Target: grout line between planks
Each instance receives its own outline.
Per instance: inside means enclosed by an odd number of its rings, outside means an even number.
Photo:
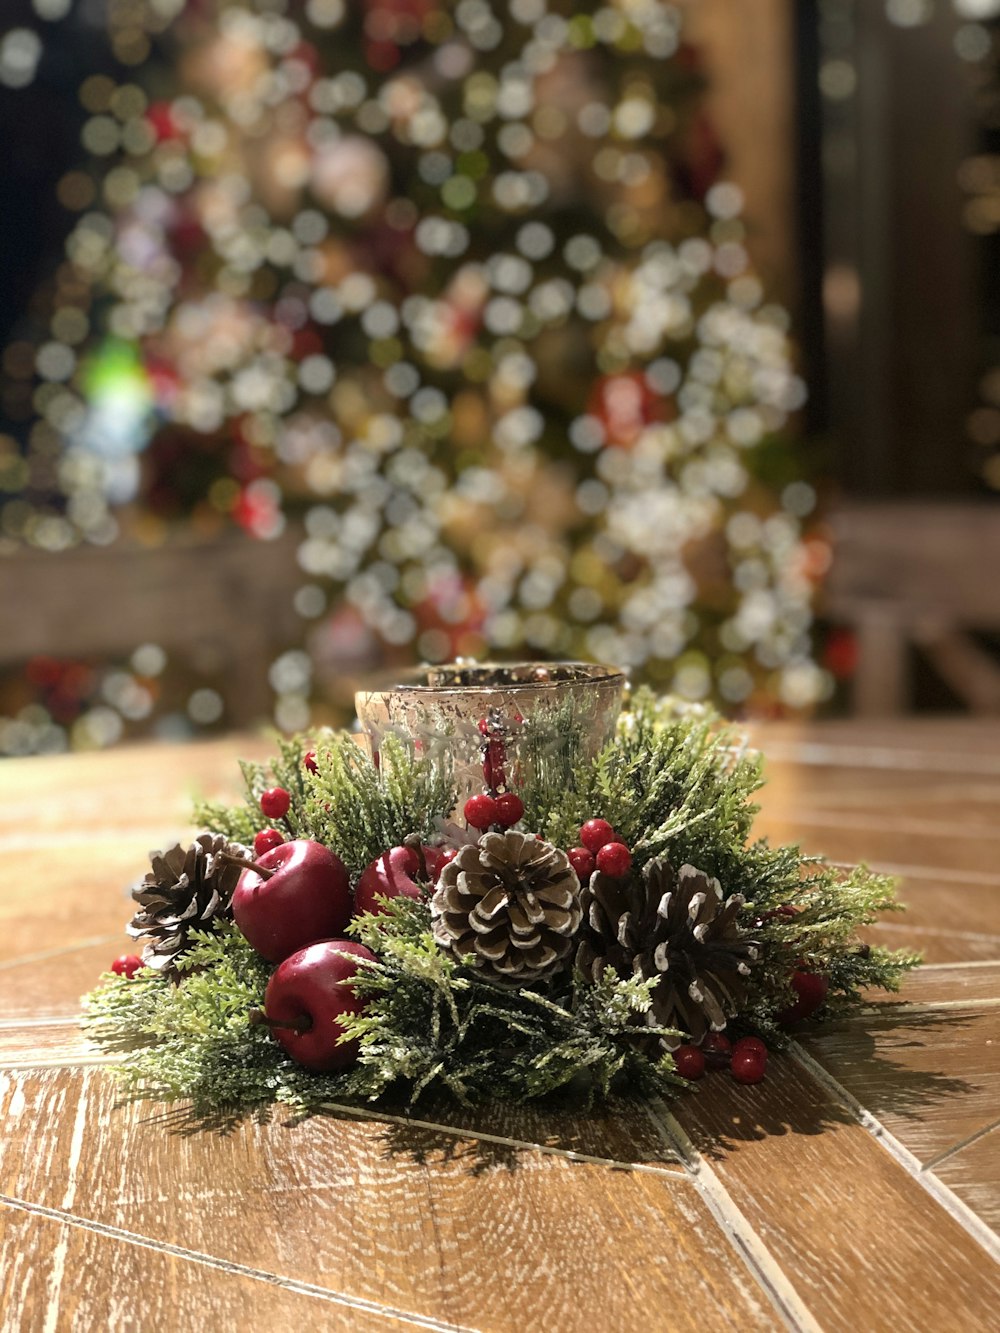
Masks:
[[[822,1333],[822,1329],[757,1231],[752,1226],[704,1155],[700,1153],[689,1136],[661,1099],[652,1097],[644,1102],[647,1113],[663,1139],[678,1151],[695,1187],[724,1235],[786,1326],[797,1333]]]
[[[963,1139],[951,1145],[936,1156],[924,1163],[922,1168],[924,1172],[929,1172],[973,1144],[1000,1128],[1000,1118],[977,1130]]]
[[[939,1178],[925,1171],[918,1158],[817,1061],[796,1042],[791,1042],[789,1049],[791,1054],[824,1089],[844,1105],[856,1119],[881,1145],[970,1236],[996,1261],[1000,1261],[1000,1237]]]
[[[27,964],[39,962],[116,941],[121,939],[121,933],[110,933],[105,935],[89,938],[54,948],[29,954],[22,955],[0,962],[0,971],[9,970]]]
[[[394,1124],[410,1128],[418,1128],[459,1138],[472,1139],[522,1151],[538,1152],[575,1162],[606,1167],[611,1169],[665,1176],[686,1181],[688,1174],[683,1163],[674,1166],[627,1162],[612,1158],[605,1158],[528,1140],[519,1140],[470,1128],[386,1113],[331,1102],[321,1104],[319,1109],[334,1111],[352,1118],[370,1122]]]
[[[62,1210],[0,1194],[0,1205],[35,1215],[128,1244],[191,1262],[231,1275],[259,1281],[294,1294],[305,1295],[378,1316],[387,1316],[418,1328],[433,1330],[437,1333],[476,1333],[469,1327],[409,1312],[300,1280],[284,1276],[164,1241],[159,1241],[113,1225],[82,1217]]]

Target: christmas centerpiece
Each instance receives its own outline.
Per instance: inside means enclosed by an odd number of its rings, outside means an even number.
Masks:
[[[393,689],[358,696],[365,737],[331,734],[281,741],[271,765],[245,764],[246,802],[239,806],[201,805],[195,842],[153,854],[151,870],[133,890],[137,910],[129,929],[143,953],[121,958],[86,1001],[85,1027],[98,1043],[123,1053],[118,1075],[134,1093],[191,1100],[197,1112],[254,1108],[278,1101],[308,1110],[333,1101],[415,1100],[436,1090],[464,1101],[500,1096],[523,1100],[562,1092],[586,1104],[614,1093],[666,1091],[723,1064],[742,1083],[764,1078],[768,1050],[801,1020],[821,1021],[855,1004],[867,986],[893,990],[916,958],[863,943],[856,932],[895,905],[891,881],[860,867],[850,872],[751,835],[762,764],[714,714],[638,691],[616,716],[625,681],[611,669],[568,664],[480,667],[460,662]]]

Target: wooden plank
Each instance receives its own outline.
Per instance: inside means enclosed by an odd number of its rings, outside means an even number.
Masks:
[[[92,844],[73,840],[59,846],[38,846],[15,853],[0,851],[4,891],[0,899],[0,965],[48,951],[76,947],[94,938],[113,936],[121,942],[108,957],[132,949],[124,929],[134,910],[128,887],[143,875],[148,865],[146,841],[127,837],[118,840],[103,839]]]
[[[110,1062],[110,1058],[88,1041],[75,1020],[62,1021],[22,1022],[8,1020],[0,1024],[0,1069],[60,1068]]]
[[[980,1217],[985,1224],[1000,1234],[1000,1125],[982,1137],[932,1167],[934,1175],[960,1198],[964,1204]]]
[[[440,1096],[422,1100],[413,1110],[400,1110],[398,1120],[410,1122],[406,1129],[415,1136],[422,1126],[430,1144],[443,1130],[470,1138],[496,1140],[501,1148],[505,1142],[610,1161],[685,1174],[686,1170],[678,1151],[651,1120],[644,1106],[633,1099],[586,1112],[549,1106],[520,1106],[499,1100],[485,1105],[463,1107]],[[381,1119],[382,1110],[372,1113]]]
[[[775,1055],[764,1083],[743,1088],[725,1075],[705,1079],[698,1098],[674,1104],[674,1113],[751,1226],[755,1229],[818,1324],[829,1333],[861,1329],[948,1329],[993,1327],[1000,1298],[1000,1271],[992,1258],[852,1116],[789,1057]]]
[[[597,1311],[603,1328],[628,1328],[670,1312],[671,1328],[703,1331],[705,1327],[777,1328],[778,1319],[688,1178],[657,1170],[613,1169],[536,1151],[512,1152],[487,1142],[369,1122],[314,1118],[294,1126],[243,1122],[224,1133],[174,1133],[155,1105],[116,1106],[116,1091],[106,1076],[95,1071],[0,1074],[0,1113],[6,1125],[0,1148],[1,1193],[44,1206],[69,1207],[80,1218],[253,1267],[451,1324],[520,1332],[525,1327],[592,1330]]]
[[[884,1005],[866,1014],[864,1024],[853,1022],[826,1026],[800,1039],[804,1049],[924,1165],[994,1122],[1000,1115],[1000,1068],[995,1054],[1000,1048],[1000,1009],[972,1007],[942,1010],[910,1004]],[[1000,1153],[1000,1138],[994,1146]]]
[[[908,923],[905,917],[889,923],[876,925],[861,932],[861,937],[871,943],[921,954],[925,963],[944,965],[996,960],[998,954],[998,943],[995,936],[979,936],[957,933],[952,934],[944,933],[936,926],[923,928]],[[879,992],[871,992],[876,997]]]
[[[996,872],[1000,854],[997,838],[992,834],[986,837],[965,834],[960,823],[955,825],[949,837],[941,831],[921,832],[915,825],[896,830],[891,827],[878,827],[875,819],[869,821],[870,826],[859,828],[854,823],[810,822],[807,812],[790,820],[761,815],[754,831],[776,843],[800,843],[807,852],[824,855],[832,860],[853,863],[864,861],[872,865],[914,866],[946,872]]]
[[[0,967],[0,1015],[6,1020],[22,1017],[27,1019],[56,1017],[70,1019],[79,1014],[81,997],[92,989],[117,955],[132,951],[133,944],[124,937],[111,937],[56,953],[30,957],[22,961],[12,961]]]
[[[921,967],[908,975],[900,992],[900,998],[911,1003],[928,1005],[949,1004],[1000,1003],[1000,961],[992,961],[986,964],[937,967]]]
[[[229,1268],[183,1254],[168,1253],[141,1239],[107,1234],[0,1202],[0,1333],[49,1333],[53,1330],[108,1330],[161,1328],[183,1333],[206,1329],[306,1328],[324,1333],[362,1333],[443,1326],[404,1318],[330,1293],[314,1292],[276,1281],[271,1274]]]
[[[141,828],[182,829],[189,824],[192,797],[197,794],[216,799],[234,799],[240,792],[239,758],[267,758],[273,751],[273,744],[248,735],[175,746],[159,743],[128,745],[109,751],[11,759],[0,764],[0,836],[20,839],[27,831],[34,839],[47,832],[63,837],[68,831],[84,835],[99,833],[104,829]]]

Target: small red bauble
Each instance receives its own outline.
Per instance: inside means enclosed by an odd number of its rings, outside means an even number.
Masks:
[[[729,1063],[732,1050],[732,1045],[729,1039],[721,1032],[709,1032],[701,1043],[701,1049],[709,1065],[715,1068],[721,1068]]]
[[[745,1037],[738,1040],[732,1048],[732,1057],[752,1052],[766,1060],[768,1053],[768,1049],[763,1041],[755,1037]]]
[[[689,1044],[679,1046],[672,1054],[676,1073],[689,1080],[696,1080],[703,1077],[706,1067],[705,1057],[699,1048]]]
[[[473,827],[481,830],[485,830],[498,821],[497,800],[491,796],[484,794],[472,796],[467,800],[464,807],[464,816],[467,823]]]
[[[481,735],[485,737],[489,735],[491,729],[488,720],[485,718],[481,718],[478,723],[478,729]]]
[[[567,854],[569,861],[581,883],[588,882],[594,871],[596,865],[594,855],[584,847],[571,848]]]
[[[303,759],[303,765],[305,769],[311,773],[316,773],[317,769],[316,756],[314,751],[308,751]]]
[[[797,970],[791,976],[791,985],[797,997],[793,1004],[777,1015],[778,1021],[785,1025],[795,1023],[812,1015],[825,1002],[829,988],[829,979],[820,974]]]
[[[278,846],[284,843],[285,839],[279,831],[273,828],[265,828],[255,835],[253,844],[255,855],[259,857]]]
[[[733,1078],[738,1082],[745,1084],[754,1084],[760,1082],[765,1077],[767,1062],[767,1056],[754,1050],[739,1052],[734,1050],[730,1067]]]
[[[632,860],[630,851],[623,843],[615,841],[607,843],[598,850],[596,856],[596,865],[598,870],[607,875],[614,878],[622,878],[628,873]]]
[[[281,787],[276,787],[264,791],[260,798],[260,804],[263,814],[270,819],[282,818],[286,815],[290,807],[290,796],[287,790]]]
[[[136,955],[123,955],[116,958],[110,966],[110,971],[127,979],[131,979],[137,971],[144,967],[142,959]]]
[[[522,801],[515,793],[506,792],[496,798],[497,820],[505,827],[510,827],[517,823],[524,815],[524,806]]]
[[[595,854],[605,845],[615,841],[616,836],[613,828],[606,820],[595,818],[588,821],[582,825],[579,831],[580,842],[585,848]]]

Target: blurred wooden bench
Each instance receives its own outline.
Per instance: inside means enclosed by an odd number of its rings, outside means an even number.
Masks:
[[[0,559],[0,664],[22,663],[34,656],[115,659],[148,642],[160,645],[169,656],[192,662],[215,662],[225,673],[227,718],[232,726],[248,726],[270,714],[273,695],[268,682],[268,669],[276,655],[302,638],[302,623],[291,602],[300,577],[295,552],[302,535],[290,529],[275,541],[258,541],[235,532],[211,539],[175,540],[153,549],[125,543],[104,547],[82,547],[58,554],[26,549]]]
[[[917,648],[971,712],[1000,713],[1000,665],[973,636],[973,631],[1000,631],[1000,504],[913,502],[847,504],[831,517],[835,553],[823,604],[828,617],[851,626],[859,637],[859,662],[854,684],[854,709],[869,716],[902,713],[911,707],[910,653]]]

